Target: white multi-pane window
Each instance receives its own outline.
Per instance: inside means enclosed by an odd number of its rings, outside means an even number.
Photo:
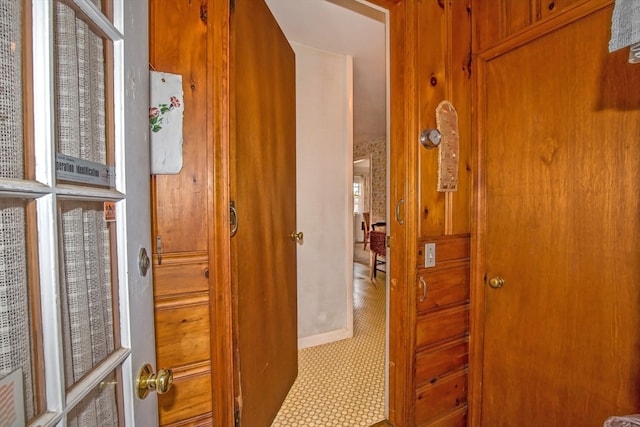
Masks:
[[[353,214],[357,214],[362,212],[363,192],[363,185],[361,176],[354,176],[353,189]]]
[[[125,89],[126,48],[122,26],[124,9],[120,0],[0,0],[0,425],[26,424],[88,427],[132,424],[132,338],[128,325],[132,323],[128,288],[133,272],[124,258],[130,257],[127,225],[149,219],[132,217],[126,199],[144,187],[127,186],[126,158],[128,137]],[[140,137],[136,143],[145,143],[145,127],[138,125]],[[144,109],[136,116],[146,118]],[[147,96],[146,89],[138,95]]]

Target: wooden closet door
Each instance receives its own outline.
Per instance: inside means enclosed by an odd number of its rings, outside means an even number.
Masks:
[[[231,241],[232,285],[234,300],[234,321],[237,385],[240,425],[248,427],[270,426],[297,375],[297,329],[296,212],[296,125],[295,56],[284,35],[263,0],[237,1],[231,15],[232,89],[231,154],[231,197],[237,209],[238,229]]]
[[[485,255],[478,272],[479,308],[484,311],[484,350],[482,354],[481,426],[601,426],[609,415],[637,413],[640,406],[640,365],[637,358],[640,345],[640,146],[637,139],[640,134],[640,67],[627,63],[627,52],[607,53],[612,7],[561,16],[481,55],[479,81],[479,123],[481,179],[480,216],[480,253]],[[504,286],[495,289],[489,286],[491,279],[504,278]]]

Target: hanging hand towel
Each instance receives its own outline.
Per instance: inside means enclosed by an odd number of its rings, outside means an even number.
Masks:
[[[612,20],[611,38],[609,44],[609,51],[611,52],[640,42],[640,0],[616,0],[615,2]]]

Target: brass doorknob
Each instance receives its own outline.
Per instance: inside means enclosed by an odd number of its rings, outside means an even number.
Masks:
[[[290,236],[293,241],[302,241],[303,239],[303,233],[301,232],[293,232]]]
[[[163,394],[167,392],[172,388],[173,380],[173,373],[171,369],[159,369],[157,374],[153,373],[153,370],[150,364],[145,364],[140,370],[137,379],[137,394],[140,399],[145,399],[149,392],[154,390],[159,394]]]
[[[503,278],[499,276],[494,276],[496,277],[492,277],[489,281],[489,286],[494,289],[498,289],[503,287],[505,283],[505,282]]]

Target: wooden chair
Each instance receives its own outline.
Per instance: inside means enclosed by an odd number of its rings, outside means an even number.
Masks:
[[[386,250],[386,231],[373,231],[373,230],[369,233],[370,243],[370,248],[372,255],[372,263],[371,268],[370,279],[373,280],[377,275],[377,271],[386,272],[379,267],[385,264]],[[378,257],[384,258],[380,260]]]
[[[366,250],[367,245],[369,241],[370,225],[370,212],[363,212],[363,217],[364,239],[363,237],[364,243],[363,250]]]

